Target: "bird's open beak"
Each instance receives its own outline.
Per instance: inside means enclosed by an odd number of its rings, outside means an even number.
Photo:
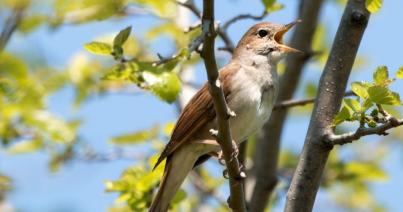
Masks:
[[[284,25],[284,27],[280,29],[280,30],[276,32],[274,36],[274,40],[278,43],[278,47],[280,51],[288,53],[289,52],[296,52],[301,53],[303,52],[299,50],[288,46],[283,44],[283,38],[284,34],[292,28],[296,24],[301,22],[301,20],[297,20],[297,21],[292,22],[288,24]]]

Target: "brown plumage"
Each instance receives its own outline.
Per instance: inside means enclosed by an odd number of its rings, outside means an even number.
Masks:
[[[259,129],[270,116],[278,90],[278,83],[276,65],[281,58],[284,52],[295,51],[281,43],[282,35],[294,24],[282,25],[264,22],[251,27],[245,34],[235,49],[231,62],[222,68],[219,75],[225,98],[230,108],[235,112],[237,116],[230,118],[230,126],[233,140],[238,144]],[[165,169],[158,192],[149,208],[150,212],[164,212],[168,210],[170,202],[192,168],[208,159],[212,154],[216,154],[221,150],[219,145],[209,131],[211,129],[217,129],[216,120],[216,115],[212,99],[208,90],[208,86],[206,83],[192,98],[182,112],[173,131],[171,138],[161,154],[154,168],[166,159]]]
[[[197,139],[204,139],[202,138],[195,138],[198,132],[202,130],[205,125],[215,119],[216,116],[213,103],[212,98],[208,90],[208,85],[206,82],[201,89],[195,94],[183,110],[179,117],[172,134],[170,140],[166,146],[155,164],[154,169],[165,159],[169,157],[176,149],[185,143]],[[223,87],[224,95],[227,101],[229,101],[228,97],[230,96],[230,89],[229,89],[231,80],[227,79],[232,76],[230,75],[235,69],[239,69],[239,64],[231,63],[224,70],[220,72],[220,81],[223,82]],[[213,139],[212,136],[208,138]]]

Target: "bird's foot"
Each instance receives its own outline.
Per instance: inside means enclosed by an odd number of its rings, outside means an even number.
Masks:
[[[234,159],[238,157],[239,151],[237,144],[233,139],[232,142],[232,150],[230,162],[234,160]]]
[[[231,162],[238,156],[239,152],[238,146],[237,145],[235,141],[232,141],[232,151],[230,161]],[[218,161],[221,165],[225,165],[225,158],[223,152],[224,151],[220,151],[219,153],[218,151],[217,158],[218,156]]]

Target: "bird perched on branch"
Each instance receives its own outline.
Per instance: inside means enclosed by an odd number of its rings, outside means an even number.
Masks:
[[[278,92],[278,79],[276,67],[278,62],[287,52],[300,52],[283,44],[283,35],[298,22],[297,21],[285,25],[266,22],[259,23],[251,27],[240,40],[234,51],[231,61],[220,70],[219,77],[228,107],[237,114],[229,119],[231,132],[234,143],[238,144],[246,139],[260,128],[270,117]],[[156,167],[166,158],[166,164],[159,190],[150,207],[150,212],[163,212],[168,210],[170,202],[190,171],[196,166],[204,162],[213,155],[218,155],[221,149],[215,138],[211,133],[211,129],[217,129],[216,116],[212,98],[206,83],[194,96],[183,110],[177,122],[170,140],[161,154],[155,166]]]

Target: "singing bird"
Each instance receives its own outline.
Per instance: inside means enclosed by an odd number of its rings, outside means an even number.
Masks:
[[[235,112],[235,116],[230,118],[230,128],[234,142],[238,144],[246,139],[260,128],[270,117],[278,92],[278,83],[277,64],[286,52],[300,52],[283,44],[283,35],[299,21],[295,21],[286,25],[267,22],[258,23],[250,28],[241,39],[234,51],[231,61],[220,70],[219,76],[226,100],[230,109]],[[175,126],[169,142],[161,154],[154,168],[166,158],[166,163],[159,189],[150,207],[150,212],[164,212],[168,210],[170,202],[190,171],[195,167],[221,151],[220,147],[210,132],[211,129],[217,129],[216,115],[212,99],[208,90],[208,84],[205,84],[191,99],[182,112]]]

